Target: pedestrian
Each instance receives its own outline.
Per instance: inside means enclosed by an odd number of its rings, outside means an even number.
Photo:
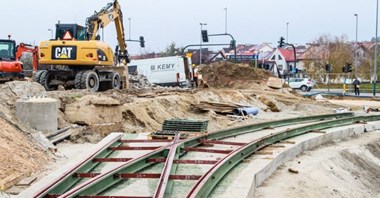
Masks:
[[[360,89],[359,91],[360,85],[361,84],[357,77],[356,76],[353,82],[355,93],[355,95],[359,96],[360,94]]]
[[[193,86],[196,88],[198,88],[198,77],[199,75],[198,70],[198,66],[194,66],[193,69],[193,78],[194,82]]]

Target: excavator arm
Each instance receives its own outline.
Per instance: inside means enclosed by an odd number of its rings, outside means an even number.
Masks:
[[[123,16],[120,5],[117,0],[112,3],[109,3],[98,12],[95,12],[95,14],[87,18],[86,23],[87,30],[88,34],[90,40],[96,40],[97,34],[100,28],[104,28],[105,27],[112,22],[114,22],[116,27],[117,37],[119,47],[115,54],[117,55],[119,63],[122,65],[126,65],[129,61],[127,47],[125,40],[124,28],[123,23]]]

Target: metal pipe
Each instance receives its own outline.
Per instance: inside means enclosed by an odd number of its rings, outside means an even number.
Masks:
[[[49,139],[62,133],[65,132],[71,128],[71,126],[58,130],[51,134],[47,136],[45,136]]]
[[[180,54],[183,54],[185,50],[189,47],[197,47],[201,45],[198,44],[191,44],[193,45],[189,45],[185,46],[182,50],[182,53]],[[230,44],[203,44],[203,46],[221,46],[228,45]]]
[[[242,108],[238,108],[234,110],[234,114],[237,115],[245,115],[243,116],[252,115],[257,115],[259,111],[259,109],[254,107],[246,107]]]

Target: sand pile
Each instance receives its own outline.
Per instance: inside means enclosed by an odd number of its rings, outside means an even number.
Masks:
[[[265,70],[251,67],[247,64],[238,64],[227,62],[218,62],[208,65],[204,65],[200,67],[199,73],[202,74],[203,79],[208,83],[208,85],[214,88],[236,88],[241,89],[258,88],[261,86],[258,84],[265,84],[269,77],[273,76],[271,73]]]
[[[45,164],[49,161],[48,155],[22,132],[6,121],[4,119],[0,118],[0,162],[0,190],[4,190],[18,182],[22,179],[29,176],[34,173],[44,168]]]

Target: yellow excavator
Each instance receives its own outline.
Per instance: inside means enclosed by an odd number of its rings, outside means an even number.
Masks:
[[[45,67],[46,69],[38,71],[34,79],[42,85],[49,91],[57,89],[59,85],[66,87],[74,87],[77,89],[87,89],[93,92],[100,90],[128,88],[128,75],[127,64],[129,61],[127,47],[125,40],[122,12],[118,0],[114,0],[114,2],[109,3],[98,12],[96,12],[86,20],[86,28],[77,24],[56,24],[56,35],[55,39],[41,42],[39,46],[40,54],[39,63],[41,67]],[[118,44],[114,53],[110,46],[100,40],[99,29],[104,27],[112,22],[115,22]]]

